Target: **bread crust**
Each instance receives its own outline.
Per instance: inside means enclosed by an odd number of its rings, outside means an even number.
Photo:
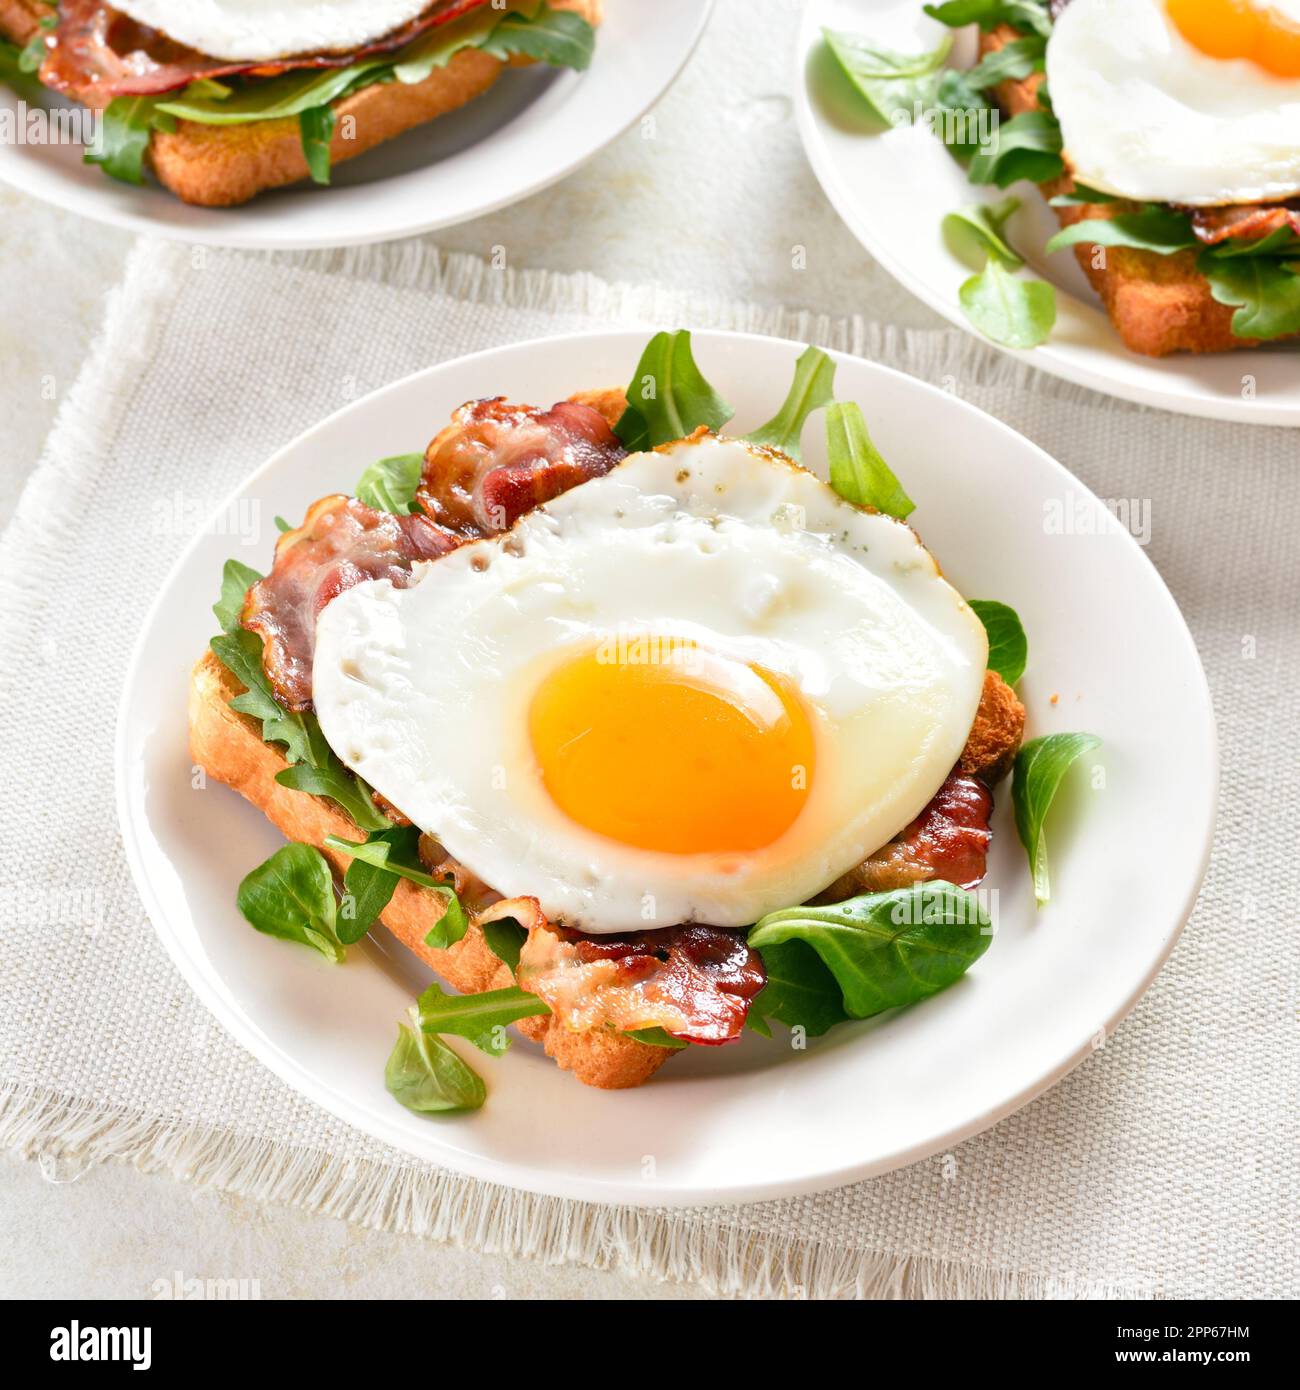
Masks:
[[[1181,251],[1169,256],[1128,247],[1098,248],[1089,242],[1073,247],[1075,257],[1103,304],[1124,345],[1136,353],[1159,358],[1176,352],[1211,353],[1259,346],[1261,340],[1234,336],[1231,326],[1235,308],[1215,301],[1208,281],[1196,268],[1196,251]],[[1002,82],[993,90],[1000,106],[1012,117],[1037,108],[1042,73],[1021,80]],[[1126,203],[1107,203],[1054,208],[1062,227],[1087,219],[1107,219],[1128,208]],[[980,37],[980,54],[995,51],[1018,36],[1012,27],[1004,25]],[[1072,190],[1074,180],[1070,174],[1042,187],[1048,198]]]
[[[310,173],[302,148],[297,118],[288,118],[224,127],[180,120],[174,132],[154,131],[149,144],[149,160],[160,182],[185,203],[209,207],[230,207],[245,203],[260,193],[307,179]],[[435,70],[424,81],[410,85],[394,82],[371,86],[332,104],[337,119],[330,149],[332,165],[353,158],[396,136],[467,104],[492,86],[506,66],[526,66],[533,60],[517,56],[507,64],[475,48],[460,50],[445,67]],[[0,33],[24,45],[37,31],[41,17],[51,10],[39,0],[0,0]],[[596,26],[603,16],[603,0],[550,0],[555,8],[573,10]]]
[[[356,841],[365,837],[352,820],[327,800],[279,785],[274,778],[288,764],[275,747],[264,742],[258,722],[230,707],[230,702],[244,688],[209,650],[194,668],[189,689],[189,735],[193,761],[206,775],[232,787],[266,815],[288,839],[318,847],[341,877],[351,857],[324,844],[327,834]],[[463,939],[445,951],[428,947],[423,938],[445,909],[442,896],[402,879],[381,919],[388,931],[458,991],[469,994],[513,985],[513,971],[490,951],[479,925],[473,922]],[[643,1084],[673,1052],[610,1032],[570,1032],[553,1016],[539,1016],[516,1024],[522,1034],[542,1043],[546,1053],[585,1084],[604,1089],[623,1089]]]

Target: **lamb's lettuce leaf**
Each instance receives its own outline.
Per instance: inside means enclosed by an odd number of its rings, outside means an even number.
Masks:
[[[336,124],[335,110],[330,105],[321,105],[302,111],[299,116],[300,140],[312,181],[321,185],[329,185],[331,177],[331,145]]]
[[[1290,262],[1282,258],[1259,255],[1216,254],[1216,250],[1207,250],[1197,257],[1197,268],[1208,280],[1213,298],[1219,303],[1235,307],[1230,329],[1236,337],[1268,340],[1300,333],[1300,258]]]
[[[486,1099],[486,1089],[482,1080],[456,1053],[436,1036],[423,1031],[418,1025],[418,1011],[414,1006],[410,1011],[411,1027],[399,1024],[399,1037],[385,1067],[385,1085],[390,1094],[410,1111],[424,1114],[480,1108]]]
[[[453,885],[433,877],[420,864],[416,847],[418,836],[418,832],[409,838],[399,835],[371,835],[366,842],[353,842],[334,835],[327,836],[325,843],[374,868],[440,893],[444,897],[445,911],[426,936],[425,944],[437,949],[446,949],[463,938],[468,928],[468,920]]]
[[[832,402],[836,363],[824,352],[812,346],[806,348],[796,361],[794,377],[786,398],[777,414],[765,424],[745,437],[752,443],[777,448],[796,460],[801,460],[800,439],[808,415]]]
[[[735,413],[703,376],[694,360],[688,330],[660,331],[646,345],[626,392],[628,405],[615,426],[615,432],[628,451],[647,450],[685,437],[701,426],[718,431]]]
[[[830,484],[840,496],[860,506],[866,506],[899,519],[905,519],[915,506],[870,438],[862,411],[857,404],[835,402],[825,412]]]
[[[1061,733],[1039,737],[1025,744],[1019,751],[1014,766],[1012,796],[1017,831],[1029,857],[1037,902],[1040,906],[1050,899],[1050,883],[1044,826],[1048,811],[1069,768],[1081,755],[1099,746],[1102,741],[1095,736],[1081,733]]]
[[[987,667],[997,673],[1010,686],[1014,686],[1023,675],[1027,662],[1027,637],[1018,615],[1014,609],[1000,602],[985,600],[969,600],[969,605],[985,627],[989,646]]]
[[[990,255],[983,271],[964,282],[959,289],[959,303],[967,317],[981,333],[1002,346],[1020,349],[1034,348],[1046,339],[1056,319],[1055,288],[1047,282],[1017,276],[1008,271],[997,256]]]
[[[934,102],[943,67],[952,45],[951,36],[946,36],[934,50],[919,54],[908,54],[881,47],[861,35],[823,28],[824,42],[875,119],[890,126],[902,117],[909,120],[918,106],[925,107]]]
[[[308,945],[336,964],[343,960],[346,952],[336,933],[336,906],[333,881],[329,865],[318,850],[305,844],[291,843],[282,847],[241,881],[237,894],[237,907],[258,932]]]
[[[424,462],[424,454],[413,453],[384,458],[368,466],[357,485],[355,496],[362,502],[376,510],[399,514],[409,514],[420,510],[414,499],[420,483]]]

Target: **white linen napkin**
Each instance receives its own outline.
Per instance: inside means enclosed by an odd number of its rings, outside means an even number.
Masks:
[[[0,686],[3,961],[0,965],[0,1140],[8,1149],[73,1166],[115,1157],[203,1184],[492,1251],[618,1267],[730,1293],[1239,1297],[1296,1294],[1300,1063],[1297,1050],[1296,802],[1300,801],[1300,447],[1295,432],[1194,421],[1126,405],[1050,380],[952,330],[906,331],[573,276],[498,271],[413,244],[281,261],[141,242],[0,548]],[[846,349],[949,386],[1042,444],[1104,498],[1137,498],[1150,509],[1150,551],[1194,630],[1213,688],[1222,739],[1221,833],[1198,910],[1157,983],[1108,1045],[1036,1103],[949,1154],[825,1195],[746,1206],[664,1211],[600,1207],[506,1191],[421,1164],[354,1131],[289,1090],[211,1021],[170,965],[142,912],[123,859],[113,807],[112,733],[118,692],[138,620],[187,538],[154,522],[160,497],[215,504],[257,463],[345,401],[431,363],[510,341],[624,323],[750,329]]]

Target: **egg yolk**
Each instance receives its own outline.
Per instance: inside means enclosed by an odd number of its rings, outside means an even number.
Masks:
[[[689,642],[649,639],[606,644],[571,658],[547,675],[532,698],[528,718],[532,750],[547,791],[562,811],[589,830],[638,849],[683,854],[755,851],[775,842],[795,823],[808,797],[814,771],[814,731],[806,708],[791,682],[758,666],[709,653]]]
[[[1205,55],[1219,59],[1248,59],[1275,76],[1289,78],[1300,77],[1300,26],[1273,8],[1253,0],[1166,0],[1170,19],[1185,39]]]

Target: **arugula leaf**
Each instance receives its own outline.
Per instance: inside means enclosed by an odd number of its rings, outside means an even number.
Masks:
[[[257,121],[297,117],[307,110],[328,105],[349,94],[364,79],[371,79],[392,65],[387,58],[373,57],[344,68],[296,70],[276,77],[254,81],[230,95],[218,98],[205,95],[192,95],[189,87],[178,96],[159,101],[156,109],[169,116],[208,125],[234,125]]]
[[[922,7],[927,15],[950,27],[962,27],[971,23],[978,23],[983,31],[988,31],[1005,22],[1018,29],[1027,29],[1044,37],[1050,33],[1051,19],[1044,0],[947,0],[947,3],[926,4]]]
[[[320,185],[329,185],[331,176],[331,144],[336,123],[335,112],[331,106],[323,105],[309,108],[299,114],[300,140],[312,181]]]
[[[522,947],[528,936],[527,930],[513,918],[500,918],[481,921],[480,927],[486,944],[491,951],[514,971],[518,968]]]
[[[1232,238],[1209,248],[1215,257],[1233,259],[1244,256],[1274,255],[1289,256],[1293,254],[1300,255],[1300,236],[1288,227],[1281,227],[1259,239]]]
[[[291,763],[309,761],[323,754],[315,739],[314,721],[310,716],[288,712],[275,700],[262,666],[262,640],[254,633],[238,627],[211,639],[210,648],[221,662],[247,689],[230,702],[232,708],[261,721],[263,741],[284,744],[286,758]]]
[[[807,347],[796,361],[794,377],[786,398],[777,414],[765,424],[745,437],[750,442],[779,449],[797,461],[801,460],[800,439],[808,414],[832,402],[835,364],[826,353],[815,347]]]
[[[468,928],[468,920],[453,886],[433,877],[418,866],[418,855],[413,856],[414,861],[393,856],[396,850],[399,857],[411,853],[408,844],[399,837],[373,836],[365,842],[357,843],[329,834],[324,842],[331,847],[342,850],[362,862],[442,894],[445,902],[444,912],[425,937],[425,944],[436,949],[446,949],[463,938]]]
[[[1231,322],[1231,330],[1236,337],[1268,340],[1300,332],[1300,262],[1287,263],[1279,259],[1264,256],[1216,254],[1207,250],[1197,257],[1197,268],[1209,281],[1212,296],[1219,303],[1237,307]]]
[[[348,866],[344,876],[344,900],[340,915],[339,937],[347,944],[363,937],[388,905],[399,881],[399,876],[390,870],[354,857]],[[390,853],[396,852],[403,857],[418,857],[418,828],[411,826],[391,826],[385,830],[373,831],[367,838],[367,842],[384,841],[391,845]]]
[[[331,753],[327,758],[316,763],[301,762],[291,765],[275,775],[276,782],[291,789],[331,799],[363,830],[372,831],[387,829],[392,823],[376,807],[364,783],[349,770]]]
[[[656,333],[644,350],[627,391],[628,407],[615,425],[615,432],[628,451],[639,452],[686,437],[702,425],[718,431],[735,413],[704,378],[693,358],[689,330]]]
[[[868,506],[901,520],[906,518],[915,506],[870,439],[861,409],[857,404],[834,402],[826,409],[826,426],[830,484],[840,496],[857,505]]]
[[[587,20],[572,11],[556,10],[546,3],[533,19],[518,13],[508,14],[493,30],[482,46],[485,53],[503,60],[515,55],[526,56],[553,66],[564,66],[583,72],[590,64],[595,46],[595,31]]]
[[[982,257],[993,255],[1009,268],[1017,269],[1025,263],[1003,238],[1002,230],[1006,222],[1021,205],[1018,197],[1009,196],[996,204],[972,204],[946,215],[942,224],[944,234],[962,259],[974,267],[980,263],[969,253],[974,250]]]
[[[1014,609],[997,601],[969,600],[969,605],[985,627],[989,643],[988,668],[996,672],[1010,686],[1014,686],[1022,677],[1027,661],[1027,638],[1018,615]]]
[[[1004,81],[1019,81],[1045,69],[1046,39],[1039,34],[1031,34],[1014,40],[987,54],[973,67],[966,72],[966,80],[970,86],[978,90],[986,90]]]
[[[934,881],[888,892],[864,895],[834,905],[796,907],[768,914],[749,932],[748,943],[758,950],[793,941],[803,942],[814,949],[840,986],[846,1012],[859,1019],[925,999],[952,984],[984,953],[991,941],[991,922],[978,898],[948,882]]]
[[[1120,213],[1112,218],[1085,219],[1064,228],[1046,242],[1045,251],[1049,254],[1066,247],[1087,243],[1110,247],[1128,247],[1166,255],[1193,248],[1200,244],[1186,215],[1163,205],[1147,204],[1135,211]]]
[[[1029,111],[999,123],[989,144],[976,150],[969,165],[968,178],[976,185],[994,184],[1002,189],[1022,179],[1041,184],[1062,175],[1065,167],[1061,157],[1062,139],[1059,123],[1046,111]]]
[[[680,1050],[690,1045],[687,1041],[673,1036],[660,1027],[626,1031],[625,1035],[647,1045]]]
[[[959,302],[968,319],[987,337],[1003,346],[1024,349],[1035,347],[1046,339],[1056,319],[1055,289],[1051,284],[1038,280],[1020,278],[1011,274],[996,256],[990,256],[982,272],[964,282],[959,290]]]
[[[413,453],[384,458],[370,465],[362,475],[354,495],[362,502],[376,510],[403,515],[414,513],[420,510],[414,499],[420,483],[424,462],[424,454]]]
[[[1037,904],[1041,905],[1051,898],[1044,822],[1064,776],[1075,760],[1084,753],[1100,746],[1101,740],[1091,734],[1063,733],[1043,736],[1026,743],[1018,753],[1014,766],[1012,796],[1017,831],[1029,857]]]
[[[768,982],[752,1001],[747,1019],[755,1031],[764,1032],[757,1024],[774,1018],[790,1027],[802,1026],[808,1036],[818,1036],[849,1017],[844,1009],[842,992],[835,978],[810,946],[800,941],[792,940],[784,944],[769,943],[760,950]],[[766,1036],[771,1036],[771,1028],[766,1028]]]
[[[923,54],[905,54],[877,46],[860,35],[823,28],[824,41],[850,81],[877,120],[891,126],[900,112],[910,120],[918,104],[923,107],[934,101],[942,69],[952,45],[952,38],[947,34],[936,49]]]
[[[312,846],[292,842],[278,850],[240,882],[236,902],[241,913],[256,930],[275,937],[309,945],[336,964],[344,959],[345,952],[336,935],[336,908],[332,875],[325,857]]]
[[[480,1108],[486,1097],[486,1089],[480,1077],[450,1048],[437,1037],[423,1032],[418,1026],[418,1010],[411,1008],[412,1027],[400,1024],[398,1040],[385,1066],[385,1085],[390,1094],[409,1110],[421,1114]]]
[[[42,85],[34,75],[23,68],[22,63],[24,50],[0,36],[0,79],[23,99],[31,103],[40,104],[44,90]]]
[[[161,106],[152,97],[120,97],[113,100],[102,112],[100,139],[83,156],[84,163],[99,165],[107,175],[122,181],[138,185],[143,183],[144,161]]]
[[[498,1057],[509,1048],[511,1040],[504,1028],[520,1019],[549,1014],[550,1007],[536,995],[515,987],[461,996],[448,995],[434,982],[419,998],[417,1005],[418,1026],[426,1033],[449,1033],[464,1037],[481,1050]]]
[[[20,52],[16,63],[20,72],[33,75],[39,72],[49,51],[44,31],[33,36]],[[42,23],[42,31],[47,27]]]
[[[233,559],[227,559],[223,569],[221,597],[213,607],[213,611],[225,633],[230,634],[240,630],[240,619],[249,589],[264,577],[259,572]]]

